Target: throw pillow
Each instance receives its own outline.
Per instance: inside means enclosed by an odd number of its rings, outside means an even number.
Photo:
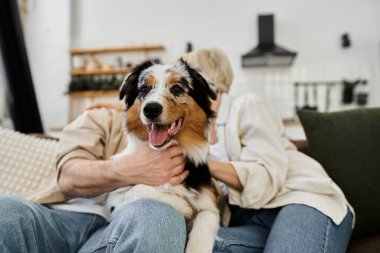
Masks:
[[[354,208],[356,215],[356,222],[353,237],[356,238],[380,233],[380,108],[367,108],[347,111],[328,113],[323,113],[312,111],[300,110],[298,114],[304,128],[309,143],[310,155],[319,162],[320,162],[332,179],[340,186],[349,202]]]

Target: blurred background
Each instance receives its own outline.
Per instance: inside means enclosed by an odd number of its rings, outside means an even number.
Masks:
[[[274,106],[288,127],[289,137],[296,139],[302,138],[297,131],[291,130],[298,127],[295,111],[300,108],[322,111],[335,111],[365,106],[370,107],[380,106],[380,0],[287,0],[237,0],[233,1],[201,0],[184,1],[172,0],[143,0],[139,1],[123,0],[21,0],[3,7],[3,14],[9,8],[17,9],[17,13],[8,11],[16,21],[10,25],[5,17],[1,19],[0,102],[0,126],[11,128],[24,132],[43,132],[58,136],[60,129],[73,119],[88,105],[96,101],[117,101],[117,89],[121,79],[130,71],[133,66],[148,58],[165,63],[175,61],[181,54],[194,49],[208,47],[217,47],[225,51],[231,60],[235,77],[231,91],[233,95],[249,92],[257,93]],[[9,59],[15,58],[20,50],[26,52],[21,63],[12,63]],[[28,98],[35,96],[35,102],[23,104],[26,100],[20,98],[26,89]],[[16,31],[14,37],[6,38],[10,31]],[[35,121],[39,121],[34,128],[27,129]],[[17,117],[23,113],[30,117],[22,116],[18,123]],[[15,76],[23,80],[13,80]],[[19,88],[13,89],[16,82]]]

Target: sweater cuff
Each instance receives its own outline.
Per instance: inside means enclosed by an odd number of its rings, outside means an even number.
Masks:
[[[94,156],[90,153],[84,150],[82,150],[78,149],[67,154],[57,161],[57,181],[58,181],[60,174],[62,168],[65,163],[72,159],[78,158],[81,159],[92,160],[96,160],[96,157]]]
[[[243,191],[241,192],[234,189],[228,186],[229,199],[229,203],[233,205],[237,205],[244,208],[251,208],[258,209],[265,205],[265,187],[268,183],[268,179],[266,170],[261,166],[252,162],[231,162],[231,163],[235,169],[239,179],[243,187]]]

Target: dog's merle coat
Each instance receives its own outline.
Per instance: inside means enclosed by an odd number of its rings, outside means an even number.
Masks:
[[[168,65],[155,64],[149,61],[143,63],[135,68],[125,79],[120,89],[120,99],[125,99],[126,109],[126,126],[128,134],[128,147],[117,156],[130,153],[147,140],[153,149],[164,149],[176,142],[182,147],[186,158],[186,169],[189,170],[189,175],[181,185],[175,186],[166,185],[157,187],[142,185],[138,185],[121,188],[110,193],[107,199],[107,205],[108,211],[112,209],[111,218],[126,204],[141,198],[149,198],[158,200],[171,205],[182,214],[187,222],[187,226],[190,231],[186,252],[211,252],[219,225],[219,212],[217,206],[218,194],[207,164],[209,120],[215,115],[211,108],[211,99],[215,100],[217,95],[215,88],[200,72],[181,59],[174,64]]]

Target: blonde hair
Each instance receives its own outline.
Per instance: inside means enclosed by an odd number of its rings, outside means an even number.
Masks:
[[[232,83],[233,77],[233,73],[232,68],[230,62],[228,58],[223,51],[217,48],[207,48],[203,49],[199,49],[186,54],[182,55],[182,58],[187,62],[195,67],[200,68],[208,79],[215,84],[219,91],[227,93]]]

